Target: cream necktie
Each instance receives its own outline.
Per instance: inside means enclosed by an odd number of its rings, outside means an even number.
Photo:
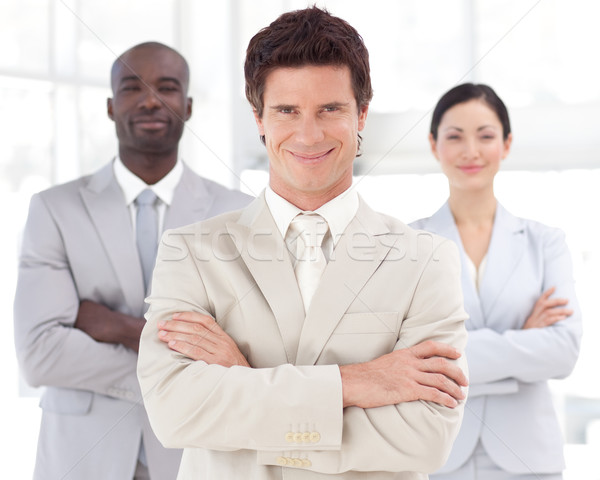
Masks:
[[[322,274],[327,264],[325,256],[321,246],[325,235],[329,229],[327,222],[319,214],[300,214],[293,219],[290,225],[290,230],[297,238],[295,274],[297,279],[306,312],[307,312],[314,294],[318,286]]]

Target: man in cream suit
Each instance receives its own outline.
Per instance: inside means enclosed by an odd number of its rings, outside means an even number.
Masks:
[[[351,188],[353,163],[372,94],[367,51],[355,28],[315,7],[285,14],[251,39],[245,63],[246,92],[270,160],[270,186],[246,209],[165,233],[159,249],[146,325],[141,337],[138,374],[152,427],[165,447],[185,447],[178,479],[422,479],[444,463],[460,424],[466,381],[461,353],[466,339],[457,247],[431,234],[420,237],[403,223],[372,211]]]
[[[175,479],[182,451],[162,448],[150,428],[135,373],[139,338],[144,322],[146,286],[143,271],[144,261],[139,257],[136,245],[141,241],[157,242],[160,229],[180,226],[246,205],[250,198],[198,176],[178,159],[178,146],[185,122],[192,113],[192,99],[187,97],[189,72],[186,60],[173,49],[159,43],[145,43],[134,47],[119,57],[113,65],[111,79],[113,98],[108,100],[108,115],[115,123],[119,146],[119,156],[96,173],[33,195],[23,241],[15,303],[15,336],[18,359],[27,380],[33,386],[47,386],[41,401],[43,411],[35,471],[35,479]],[[156,234],[143,236],[139,220],[138,193],[149,190],[157,197],[149,208],[154,215]]]

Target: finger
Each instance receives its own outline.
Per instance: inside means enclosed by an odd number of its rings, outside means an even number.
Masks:
[[[448,395],[457,400],[462,400],[465,398],[465,394],[460,386],[453,381],[453,380],[442,374],[434,373],[423,373],[417,377],[421,385],[434,388]]]
[[[422,361],[425,368],[424,372],[427,374],[439,374],[450,380],[457,385],[466,386],[468,385],[468,380],[464,373],[460,367],[448,361],[447,359],[438,357],[427,359]]]
[[[546,300],[543,304],[544,308],[552,308],[558,306],[563,306],[568,304],[569,300],[565,298],[553,298]]]
[[[190,311],[186,311],[184,312],[177,312],[171,317],[175,320],[182,320],[194,323],[200,323],[206,326],[209,326],[217,322],[210,316],[198,312]]]
[[[561,321],[566,319],[570,315],[562,314],[555,314],[547,316],[544,320],[544,325],[546,326],[550,326],[555,324]]]
[[[170,340],[168,343],[168,347],[172,350],[177,352],[195,361],[200,360],[206,361],[208,364],[208,361],[211,357],[211,353],[207,351],[200,345],[193,345],[188,343],[184,341]]]
[[[451,408],[455,408],[458,404],[458,400],[452,396],[434,387],[425,386],[421,386],[419,390],[419,398],[422,400],[435,403]]]
[[[419,358],[428,358],[436,356],[452,359],[456,359],[461,356],[460,352],[450,345],[441,342],[431,341],[426,341],[408,348],[413,355]]]
[[[190,321],[183,319],[176,319],[178,320],[160,321],[157,326],[159,330],[163,330],[175,332],[192,333],[202,334],[213,329],[216,324],[214,322],[196,321]]]
[[[161,330],[158,335],[159,339],[164,342],[167,343],[174,341],[188,344],[192,346],[199,346],[208,352],[213,353],[219,349],[218,343],[210,331],[206,330],[203,334],[190,333]]]
[[[572,315],[574,311],[572,309],[564,308],[555,308],[548,312],[552,315],[557,315],[565,317]]]
[[[543,297],[543,299],[547,299],[548,298],[555,292],[556,288],[554,286],[549,288],[545,291],[544,291],[540,297],[540,301]]]

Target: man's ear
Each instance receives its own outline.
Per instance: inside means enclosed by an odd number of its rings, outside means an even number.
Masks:
[[[114,121],[113,113],[113,109],[112,98],[107,98],[107,114],[110,119]]]
[[[256,109],[253,109],[254,118],[258,128],[259,134],[261,137],[265,136],[263,123],[261,118],[258,115],[258,113]]]
[[[191,97],[187,97],[186,113],[186,117],[185,120],[188,121],[192,114],[192,112],[193,98]]]
[[[358,124],[358,131],[362,131],[363,130],[366,123],[369,105],[368,104],[363,106],[362,106],[359,111]]]

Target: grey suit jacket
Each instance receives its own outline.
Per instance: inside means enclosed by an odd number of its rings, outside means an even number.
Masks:
[[[551,378],[564,378],[571,372],[577,360],[581,336],[581,313],[575,293],[571,259],[561,231],[530,220],[515,217],[498,204],[485,270],[478,293],[467,271],[463,267],[462,280],[466,309],[470,317],[466,324],[469,332],[467,355],[470,372],[470,390],[462,426],[449,459],[440,472],[454,471],[470,457],[480,439],[491,458],[502,468],[513,473],[555,473],[564,470],[562,437],[547,382]],[[541,293],[553,286],[557,288],[554,297],[568,298],[573,315],[551,327],[523,330],[523,326]],[[445,204],[432,217],[420,220],[410,225],[448,237],[458,245],[463,265],[467,260],[449,205]]]
[[[186,448],[178,479],[216,478],[231,479],[424,479],[444,462],[462,418],[462,407],[451,409],[435,404],[418,401],[370,409],[342,408],[341,380],[338,365],[371,360],[396,349],[409,347],[429,338],[446,342],[462,350],[466,337],[456,247],[450,242],[427,233],[421,237],[399,221],[374,212],[361,200],[358,212],[338,242],[306,315],[288,251],[262,195],[245,209],[164,234],[157,260],[146,325],[141,338],[138,372],[145,403],[155,432],[165,446]],[[173,352],[157,338],[157,322],[185,309],[211,314],[235,341],[253,368],[235,367],[229,368],[193,361]]]
[[[171,479],[176,476],[181,451],[163,449],[149,427],[135,372],[138,355],[120,345],[98,343],[81,331],[73,328],[80,300],[88,299],[129,315],[141,317],[145,308],[142,274],[136,249],[130,214],[121,190],[114,177],[112,162],[94,174],[50,189],[33,196],[23,238],[14,311],[16,351],[21,369],[30,385],[47,387],[41,401],[43,411],[35,473],[35,479],[131,479],[136,465],[140,444],[143,440],[152,479]],[[251,198],[200,177],[186,167],[165,216],[165,228],[173,228],[246,205]]]

